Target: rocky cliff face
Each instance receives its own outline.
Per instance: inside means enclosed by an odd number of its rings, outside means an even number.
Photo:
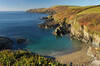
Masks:
[[[0,50],[5,49],[11,49],[13,46],[13,41],[9,38],[4,37],[0,37]]]
[[[94,46],[99,47],[100,47],[100,36],[96,34],[93,34],[93,42],[92,42]]]
[[[71,37],[75,38],[76,39],[81,40],[83,42],[90,43],[96,47],[100,47],[100,36],[94,32],[95,33],[91,33],[88,31],[90,31],[87,26],[83,25],[81,25],[75,20],[74,19],[72,23],[71,24],[71,25],[70,29],[71,27],[70,33]]]
[[[90,62],[90,66],[99,66],[100,64],[100,38],[99,34],[98,34],[94,32],[89,32],[92,30],[89,30],[87,26],[83,25],[80,25],[79,22],[78,22],[75,20],[73,20],[72,24],[71,22],[71,27],[69,28],[71,28],[70,32],[70,36],[75,39],[77,39],[83,42],[87,43],[91,44],[90,45],[87,51],[87,55],[93,58],[91,64]]]
[[[70,6],[56,7],[55,7],[52,9],[51,7],[49,11],[48,10],[47,8],[47,12],[51,12],[50,11],[50,10],[56,13],[50,14],[53,16],[45,19],[47,21],[39,25],[39,27],[47,29],[50,28],[54,28],[54,30],[53,34],[57,36],[62,36],[68,34],[70,34],[71,38],[73,38],[81,41],[91,45],[93,47],[89,47],[87,54],[88,55],[92,57],[96,60],[95,57],[97,58],[98,56],[100,59],[99,55],[100,57],[100,10],[98,10],[96,9],[100,9],[100,5],[96,6],[82,7],[74,7],[74,8]],[[41,12],[45,12],[45,9],[42,9],[42,11],[40,10]],[[97,7],[99,8],[94,8]],[[96,12],[98,11],[98,13]],[[85,11],[87,12],[84,12]]]
[[[60,22],[55,21],[53,17],[48,17],[50,18],[44,19],[47,21],[41,24],[39,24],[39,27],[47,29],[50,28],[55,28],[54,32],[52,33],[55,35],[61,36],[69,33],[71,37],[79,40],[86,43],[90,43],[94,46],[96,47],[100,47],[100,38],[99,34],[98,34],[94,32],[89,32],[92,30],[88,29],[89,28],[85,25],[80,25],[80,24],[76,18],[72,20],[68,20],[68,23],[67,21],[66,23],[67,20],[62,20],[64,21]]]
[[[91,46],[88,48],[87,55],[93,58],[91,64],[90,62],[90,66],[99,66],[100,64],[100,48],[96,48],[92,46]]]

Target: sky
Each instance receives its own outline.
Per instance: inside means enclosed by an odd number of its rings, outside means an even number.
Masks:
[[[100,5],[100,0],[0,0],[0,11],[24,11],[29,9],[38,8],[46,8],[56,5],[77,5],[81,6],[92,5]]]

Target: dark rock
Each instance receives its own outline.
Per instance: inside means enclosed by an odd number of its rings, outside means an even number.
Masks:
[[[46,22],[51,22],[55,19],[52,18],[48,18],[50,19],[46,19]]]
[[[55,28],[61,25],[58,24],[55,24],[54,26]]]
[[[47,17],[42,17],[39,19],[45,19],[45,20],[49,18]]]
[[[5,49],[11,49],[13,45],[13,41],[11,39],[4,37],[0,37],[0,50]]]
[[[41,28],[47,29],[52,28],[53,28],[59,25],[53,20],[55,19],[51,17],[53,16],[49,16],[48,17],[44,17],[40,18],[45,20],[45,22],[37,25]]]
[[[37,25],[41,28],[47,29],[51,28],[55,28],[59,26],[60,25],[54,22],[45,22]]]
[[[57,28],[57,32],[56,32],[59,37],[61,35],[61,31],[58,29]]]
[[[71,24],[67,24],[67,27],[71,27]]]
[[[74,63],[70,62],[69,66],[73,66],[73,64]]]
[[[57,27],[53,33],[54,35],[58,36],[62,36],[66,34],[70,33],[70,27],[71,25],[70,24],[66,24],[65,22],[61,23],[60,23],[58,27],[57,25]]]
[[[56,29],[55,30],[53,33],[54,35],[59,36],[60,36],[70,33],[70,30],[71,24],[66,24],[65,19],[64,21],[59,23],[60,22],[55,22],[53,17],[51,16],[47,16],[49,17],[43,17],[43,20],[44,18],[46,22],[42,23],[43,24],[39,24],[37,25],[41,28],[47,29],[52,28]]]
[[[28,40],[24,38],[19,38],[18,40],[17,38],[17,43],[20,44],[22,44],[26,42]]]
[[[38,24],[39,29],[40,28],[44,28],[45,25],[43,24]]]

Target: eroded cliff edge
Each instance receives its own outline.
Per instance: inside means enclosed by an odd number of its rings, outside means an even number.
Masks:
[[[37,9],[33,10],[35,9],[28,10],[28,12],[31,12],[46,13],[50,15],[42,19],[45,19],[45,22],[41,24],[39,24],[39,27],[42,28],[48,29],[53,28],[55,29],[53,33],[54,35],[61,36],[68,34],[72,37],[72,38],[77,39],[88,44],[89,44],[89,49],[87,53],[89,55],[93,57],[94,57],[98,58],[100,61],[100,57],[96,57],[96,56],[100,55],[100,18],[99,20],[100,16],[100,5],[95,5],[97,6],[86,6],[82,7],[78,6],[56,6],[49,8]]]
[[[87,6],[83,7],[77,6],[57,6],[49,8],[35,9],[28,10],[28,12],[32,12],[45,13],[55,12],[55,13],[48,15],[50,16],[44,17],[42,18],[45,19],[45,22],[41,24],[39,24],[39,27],[47,29],[51,28],[55,28],[54,33],[55,31],[55,33],[57,36],[56,32],[59,31],[58,33],[61,32],[63,36],[63,32],[65,31],[64,35],[65,34],[70,33],[70,36],[77,37],[75,38],[84,42],[90,42],[94,45],[98,47],[100,47],[100,41],[98,40],[100,40],[99,36],[100,38],[99,33],[100,35],[99,30],[99,20],[100,22],[99,17],[100,13],[98,12],[100,7],[99,5],[96,6]]]

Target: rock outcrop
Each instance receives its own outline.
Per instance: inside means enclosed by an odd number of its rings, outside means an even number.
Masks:
[[[54,30],[53,34],[57,36],[62,36],[67,34],[70,33],[70,29],[71,25],[70,24],[66,24],[64,21],[63,23],[59,23],[59,26]]]
[[[87,54],[92,57],[94,58],[96,57],[95,61],[94,59],[93,62],[90,64],[94,64],[94,62],[98,63],[98,61],[96,60],[98,60],[96,56],[98,56],[99,58],[100,54],[98,50],[100,47],[100,12],[99,8],[100,10],[100,5],[95,5],[97,6],[90,6],[86,7],[88,6],[82,7],[78,6],[72,7],[74,6],[63,6],[62,8],[62,6],[44,9],[34,10],[39,12],[40,10],[41,12],[39,13],[43,12],[41,13],[45,12],[44,13],[50,12],[48,14],[53,12],[55,13],[51,14],[51,17],[46,17],[42,19],[45,19],[45,22],[41,24],[39,24],[39,27],[47,29],[51,28],[55,29],[54,30],[53,34],[57,36],[62,36],[68,34],[70,35],[70,37],[81,41],[86,43],[87,44],[92,44],[90,45],[94,46],[88,49],[88,53]],[[92,48],[94,47],[94,49]]]
[[[46,17],[41,18],[45,20],[45,22],[37,25],[41,28],[49,29],[50,28],[55,28],[59,26],[60,25],[56,22],[54,20],[52,17],[53,16],[50,16]]]
[[[90,66],[99,66],[100,64],[100,48],[95,48],[97,47],[90,46],[88,49],[87,55],[93,58],[91,64],[90,62]]]
[[[90,43],[95,46],[98,47],[100,47],[100,38],[99,34],[95,33],[96,32],[91,32],[90,28],[89,30],[88,27],[85,25],[81,25],[79,21],[78,23],[77,17],[76,19],[75,16],[73,20],[68,20],[68,21],[69,22],[65,22],[67,21],[66,19],[62,21],[64,22],[56,22],[53,17],[48,17],[50,18],[46,17],[45,18],[45,22],[41,24],[39,24],[39,27],[42,28],[49,29],[50,28],[54,28],[55,29],[53,33],[55,35],[56,35],[60,36],[65,35],[69,33],[70,33],[70,35],[71,37],[79,40],[86,43]]]
[[[83,25],[80,25],[79,22],[74,21],[70,24],[72,25],[70,29],[72,29],[70,31],[70,35],[71,37],[79,40],[86,43],[90,43],[94,46],[96,47],[100,47],[100,37],[98,33],[97,35],[94,31],[93,33],[91,32],[90,34],[91,29],[90,31],[87,26]]]
[[[5,49],[11,49],[13,46],[13,41],[11,39],[4,37],[0,37],[0,50]]]
[[[18,44],[22,44],[26,42],[28,40],[24,38],[17,38],[16,40]]]

